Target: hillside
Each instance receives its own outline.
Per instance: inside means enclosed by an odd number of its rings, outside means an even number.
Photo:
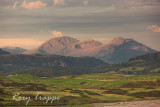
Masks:
[[[117,71],[118,73],[131,74],[147,74],[156,73],[160,73],[160,52],[158,53],[154,53],[141,56],[135,57],[137,58],[130,59],[130,61],[126,63],[119,64],[121,67],[122,68]]]
[[[105,64],[104,66],[102,62],[102,66],[95,67],[97,66],[81,67],[77,66],[73,68],[73,65],[71,68],[70,66],[66,67],[46,67],[48,66],[41,68],[43,67],[29,69],[25,69],[13,71],[13,69],[8,69],[11,67],[7,66],[7,70],[5,67],[5,71],[2,71],[3,70],[2,68],[4,67],[1,67],[1,76],[2,75],[27,74],[31,74],[37,76],[44,77],[42,76],[49,77],[53,77],[69,75],[80,75],[85,74],[102,73],[108,73],[117,74],[142,75],[151,74],[160,73],[160,53],[156,53],[152,54],[149,54],[141,56],[131,59],[127,62],[118,64]],[[88,63],[90,63],[89,61]]]
[[[21,69],[33,68],[50,67],[58,66],[65,67],[89,67],[98,66],[106,64],[106,63],[100,60],[94,58],[88,57],[70,57],[54,55],[45,56],[41,55],[31,55],[15,54],[11,54],[7,55],[0,55],[0,71],[11,71]]]
[[[109,43],[103,44],[97,41],[93,40],[82,40],[82,41],[69,37],[65,36],[63,37],[53,38],[47,41],[37,48],[26,51],[22,54],[33,54],[52,55],[61,55],[65,56],[82,57],[88,56],[90,57],[94,57],[98,59],[100,59],[108,63],[118,63],[127,61],[131,58],[142,55],[150,53],[155,53],[156,51],[132,39],[125,39],[120,37],[116,38],[115,38],[111,41]]]
[[[1,48],[0,51],[0,55],[10,54],[8,53],[10,52],[3,51]]]

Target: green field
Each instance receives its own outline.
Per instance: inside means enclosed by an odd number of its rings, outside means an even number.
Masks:
[[[0,77],[0,105],[16,105],[16,106],[20,105],[25,106],[26,104],[26,100],[22,101],[22,99],[18,101],[14,99],[13,101],[13,97],[14,93],[19,93],[21,97],[22,96],[26,96],[31,97],[32,101],[29,102],[28,105],[52,105],[57,106],[72,105],[76,105],[89,106],[93,106],[89,104],[99,103],[103,103],[123,101],[140,100],[155,99],[159,99],[160,97],[160,74],[141,75],[137,76],[133,75],[111,74],[105,73],[99,73],[97,74],[88,74],[82,75],[64,76],[52,78],[42,77],[33,76],[28,74],[20,74]],[[36,93],[38,92],[42,92],[39,94],[45,98],[45,96],[53,96],[60,97],[60,100],[55,100],[51,103],[50,99],[46,104],[46,100],[36,100],[35,102]]]

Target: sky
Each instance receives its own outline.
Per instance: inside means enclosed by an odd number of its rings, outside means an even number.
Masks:
[[[103,43],[106,43],[116,37],[131,38],[152,48],[160,51],[160,0],[0,0],[0,47],[9,46],[20,47],[28,49],[36,48],[47,40],[56,37],[65,36],[69,36],[81,40],[94,39],[99,41]]]

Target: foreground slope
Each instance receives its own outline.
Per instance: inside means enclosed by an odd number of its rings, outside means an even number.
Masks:
[[[76,76],[65,76],[54,78],[38,77],[30,75],[23,75],[25,74],[17,75],[11,75],[7,77],[0,77],[0,106],[3,105],[25,106],[26,105],[26,101],[16,101],[12,99],[13,93],[19,92],[20,96],[24,96],[31,97],[31,101],[28,104],[28,106],[35,105],[41,105],[59,106],[63,106],[67,105],[70,107],[76,105],[82,105],[82,107],[86,107],[85,103],[86,104],[99,103],[97,104],[104,103],[125,101],[144,100],[150,100],[159,99],[160,97],[160,75],[158,74],[136,76],[134,75],[124,75],[110,74],[105,73],[101,74],[91,74]],[[59,96],[61,100],[55,100],[52,104],[50,100],[46,104],[46,100],[35,100],[36,94],[37,92],[41,92],[39,96]]]

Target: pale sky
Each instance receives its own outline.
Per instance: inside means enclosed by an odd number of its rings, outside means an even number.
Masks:
[[[31,49],[37,47],[44,42],[49,39],[54,37],[63,36],[69,36],[80,40],[93,39],[97,40],[101,42],[106,43],[111,40],[115,37],[132,38],[156,50],[160,50],[160,0],[0,0],[0,47],[7,46],[16,46],[28,49]]]

